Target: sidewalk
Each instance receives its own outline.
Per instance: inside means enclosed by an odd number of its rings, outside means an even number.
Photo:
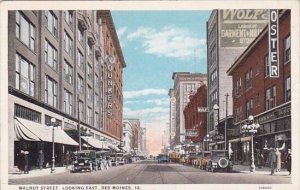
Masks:
[[[259,168],[257,167],[255,168],[255,172],[250,172],[250,166],[244,165],[234,165],[233,167],[233,171],[243,173],[257,174],[266,175],[270,175],[271,173],[271,171],[269,167],[263,167]],[[281,169],[281,171],[279,172],[274,172],[274,176],[289,176],[289,172],[285,169]]]
[[[51,168],[45,168],[41,170],[40,169],[36,169],[29,171],[29,174],[20,173],[17,169],[13,172],[10,172],[8,175],[8,179],[14,179],[27,178],[43,176],[50,175],[54,175],[60,173],[69,172],[70,170],[70,166],[68,169],[65,167],[56,167],[54,173],[51,173]]]

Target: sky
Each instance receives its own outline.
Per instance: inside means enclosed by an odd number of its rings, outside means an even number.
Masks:
[[[206,48],[206,22],[210,15],[211,11],[207,11],[112,11],[112,15],[126,64],[127,65],[123,72],[123,93],[124,99],[123,106],[124,118],[140,118],[142,127],[146,127],[147,133],[147,148],[151,154],[155,155],[161,152],[163,131],[167,128],[167,124],[169,120],[169,101],[168,90],[173,87],[172,72],[198,72],[207,73]]]

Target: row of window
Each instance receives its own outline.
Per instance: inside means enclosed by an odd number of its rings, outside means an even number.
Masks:
[[[265,109],[266,111],[275,107],[276,107],[277,103],[276,104],[277,90],[276,85],[273,86],[265,91],[265,100],[264,98],[265,105]],[[290,76],[285,79],[284,91],[285,101],[286,102],[287,102],[291,100],[291,78]],[[246,117],[247,117],[254,114],[253,111],[254,104],[252,98],[246,102]],[[235,120],[235,122],[238,122],[243,120],[243,114],[242,105],[234,110]],[[259,104],[259,94],[256,94],[256,106],[260,105]]]
[[[16,53],[16,89],[17,89],[31,96],[35,96],[35,66],[27,61],[23,57]],[[56,108],[57,106],[57,91],[58,89],[57,82],[50,77],[46,75],[45,78],[45,97],[44,101],[48,104]],[[72,116],[72,94],[66,90],[64,92],[65,97],[64,104],[64,111]],[[65,76],[71,83],[72,79],[72,67],[65,61],[64,74]],[[92,101],[93,97],[93,92],[92,88],[88,85],[87,95],[88,99]],[[83,78],[78,75],[78,83],[79,91],[83,91]],[[100,102],[100,98],[99,94],[95,93],[95,100],[97,106]]]

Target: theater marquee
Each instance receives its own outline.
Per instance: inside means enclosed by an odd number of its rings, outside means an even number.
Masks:
[[[219,10],[220,15],[219,16],[219,33],[220,47],[223,48],[246,47],[254,40],[263,29],[266,25],[268,20],[268,10],[240,9],[228,9],[226,10]]]

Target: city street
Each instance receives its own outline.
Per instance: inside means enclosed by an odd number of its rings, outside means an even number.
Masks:
[[[89,173],[72,173],[68,172],[55,174],[50,174],[45,176],[28,178],[10,179],[8,183],[12,185],[29,184],[286,184],[291,183],[291,177],[287,175],[280,175],[276,174],[272,177],[268,172],[262,173],[244,173],[236,171],[229,173],[219,172],[213,173],[187,166],[174,163],[166,164],[157,164],[157,162],[152,160],[149,160],[110,168],[108,170]]]

